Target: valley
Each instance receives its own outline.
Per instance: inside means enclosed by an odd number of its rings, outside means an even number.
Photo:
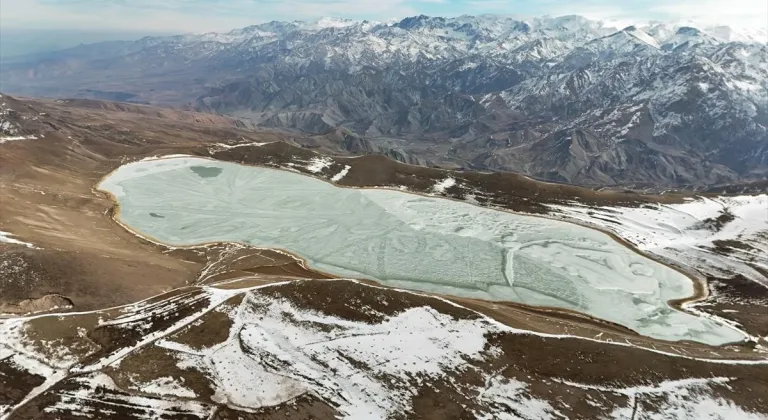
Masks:
[[[33,100],[2,95],[2,123],[21,139],[0,143],[0,298],[2,343],[0,347],[0,418],[78,419],[103,416],[134,419],[415,418],[630,418],[640,412],[645,418],[763,418],[768,411],[767,338],[768,217],[765,194],[695,194],[679,190],[656,195],[546,183],[517,174],[445,170],[405,164],[379,155],[349,156],[310,136],[243,127],[237,119],[193,112],[97,101]],[[608,269],[623,273],[623,287],[640,287],[645,269],[661,270],[681,288],[678,294],[655,296],[655,308],[740,336],[708,344],[666,325],[661,330],[624,322],[625,309],[591,312],[600,306],[573,306],[526,298],[507,302],[463,291],[508,281],[503,250],[514,242],[498,242],[499,233],[515,231],[522,246],[567,230],[570,248],[531,247],[523,257],[557,274],[559,260],[584,255],[578,266],[587,281],[574,288],[583,297],[594,297],[613,276]],[[392,228],[404,232],[380,266],[352,259],[338,260],[346,246],[363,252],[370,245],[352,222],[365,215],[370,233]],[[453,244],[475,273],[492,271],[467,287],[460,258],[441,258],[441,243]],[[406,276],[440,279],[436,288],[390,282]],[[596,245],[620,256],[615,262],[594,259]],[[429,250],[414,261],[420,235],[431,237]],[[331,237],[322,229],[333,225],[353,235]],[[249,231],[248,225],[269,213],[272,221]],[[178,216],[181,212],[200,229],[189,230]],[[540,296],[569,297],[549,288]],[[487,221],[466,226],[463,217]],[[314,240],[284,242],[298,236]],[[434,273],[437,263],[447,270]],[[533,286],[548,286],[546,278]]]

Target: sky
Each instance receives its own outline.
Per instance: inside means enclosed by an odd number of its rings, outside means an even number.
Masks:
[[[509,14],[522,17],[577,14],[589,17],[633,23],[651,20],[694,20],[706,23],[718,23],[740,27],[768,27],[768,0],[486,0],[0,0],[0,28],[17,28],[55,30],[78,30],[167,33],[223,31],[272,20],[313,20],[324,16],[385,21],[420,14],[439,16],[456,16],[464,14]]]

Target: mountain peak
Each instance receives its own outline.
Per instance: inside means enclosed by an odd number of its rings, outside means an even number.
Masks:
[[[394,25],[404,29],[413,29],[428,26],[434,26],[434,24],[444,24],[447,19],[440,17],[432,17],[422,14],[420,15],[411,17],[407,17],[403,19],[399,22]],[[430,23],[435,23],[432,25]]]
[[[647,33],[633,25],[625,28],[621,31],[642,42],[655,48],[660,48],[660,45],[658,41]]]
[[[677,35],[696,36],[700,35],[702,33],[699,29],[692,27],[688,26],[679,27],[676,33]]]

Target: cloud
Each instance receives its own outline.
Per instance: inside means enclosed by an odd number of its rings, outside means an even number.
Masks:
[[[583,0],[570,3],[566,2],[546,1],[557,14],[579,14],[589,17],[639,22],[637,21],[660,20],[665,21],[688,20],[709,24],[719,24],[768,28],[768,0],[762,0],[648,0],[623,1],[609,0]]]
[[[192,13],[187,13],[182,9],[161,6],[161,0],[153,5],[131,5],[114,2],[69,1],[63,2],[45,2],[37,0],[3,0],[1,6],[0,25],[10,27],[28,27],[40,29],[63,28],[85,30],[92,29],[139,30],[161,30],[169,32],[187,31],[196,27],[217,27],[221,29],[244,23],[246,19],[240,21],[217,13],[196,15]]]
[[[674,2],[660,3],[651,7],[650,12],[669,18],[683,18],[710,23],[737,24],[766,28],[768,24],[768,0],[729,0],[725,2],[721,0],[679,0]]]
[[[207,0],[2,0],[0,24],[16,27],[33,26],[39,28],[61,27],[76,28],[110,28],[124,30],[162,30],[172,32],[202,32],[215,30],[220,31],[272,20],[291,20],[314,19],[326,16],[335,16],[359,19],[386,19],[416,14],[418,10],[414,5],[424,3],[435,4],[444,0],[425,0],[416,2],[403,0]]]
[[[375,20],[386,20],[418,14],[449,16],[465,14],[500,13],[526,16],[580,14],[588,17],[632,22],[656,19],[695,19],[707,22],[765,27],[768,22],[768,0],[729,0],[727,7],[723,7],[723,0],[599,0],[316,0],[0,0],[0,25],[14,27],[99,29],[143,31],[190,32],[221,31],[272,20],[305,20],[328,16]]]

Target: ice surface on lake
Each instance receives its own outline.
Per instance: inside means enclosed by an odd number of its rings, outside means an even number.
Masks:
[[[233,241],[288,250],[306,258],[312,267],[340,276],[375,279],[386,285],[439,293],[570,309],[620,324],[647,336],[669,340],[693,340],[715,345],[742,340],[743,334],[715,321],[669,308],[667,301],[693,295],[693,283],[680,273],[628,249],[602,232],[565,222],[486,209],[464,203],[381,189],[345,189],[305,175],[196,158],[175,158],[137,162],[124,165],[103,181],[99,188],[114,193],[120,204],[120,219],[140,233],[171,245],[179,246],[221,241]]]

